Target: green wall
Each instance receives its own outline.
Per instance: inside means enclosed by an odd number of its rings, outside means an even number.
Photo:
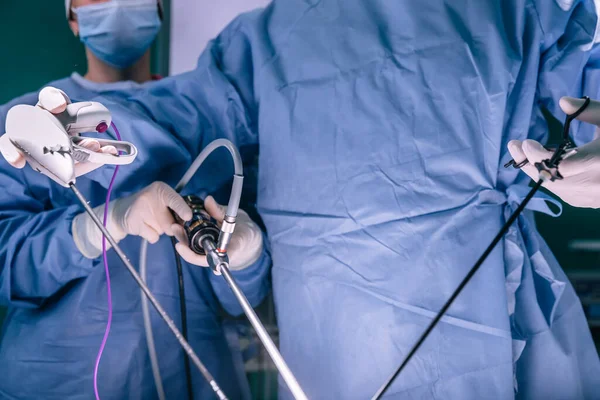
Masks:
[[[60,0],[0,0],[0,47],[2,56],[0,64],[0,105],[24,93],[36,90],[51,81],[65,77],[74,72],[85,73],[86,69],[85,55],[83,45],[70,31],[65,15],[64,2]],[[152,67],[154,72],[163,75],[168,75],[168,57],[170,1],[163,2],[166,8],[161,33],[153,47]]]
[[[72,71],[85,72],[85,57],[83,47],[79,41],[71,32],[68,26],[65,15],[64,2],[60,1],[34,0],[30,1],[14,0],[4,0],[0,6],[0,37],[3,38],[0,45],[3,56],[0,65],[0,75],[2,79],[0,86],[0,105],[15,97],[36,89],[53,80],[68,76]]]

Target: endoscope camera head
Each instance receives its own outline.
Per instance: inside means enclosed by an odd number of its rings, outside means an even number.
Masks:
[[[188,221],[184,221],[175,215],[177,222],[182,225],[188,238],[189,247],[196,253],[200,255],[207,255],[202,242],[206,238],[211,239],[214,243],[218,243],[220,230],[215,219],[211,217],[209,213],[205,210],[203,201],[200,197],[193,195],[183,196],[183,198],[192,210],[192,218]]]

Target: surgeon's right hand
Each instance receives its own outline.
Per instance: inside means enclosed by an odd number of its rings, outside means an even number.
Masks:
[[[173,236],[172,226],[175,222],[171,210],[177,214],[180,218],[186,221],[192,218],[192,211],[181,196],[165,183],[156,181],[139,192],[129,196],[109,202],[107,228],[117,242],[129,235],[141,236],[151,243],[157,242],[162,234]],[[72,224],[72,231],[74,240],[77,247],[84,256],[92,259],[97,257],[101,254],[102,244],[102,234],[88,214],[84,212],[75,217]],[[93,208],[97,216],[103,221],[105,205]],[[107,248],[111,247],[107,242]]]
[[[600,137],[590,142],[573,150],[572,155],[562,161],[558,169],[563,179],[544,182],[543,186],[558,196],[567,203],[575,207],[592,208],[600,208]],[[535,181],[539,180],[539,173],[535,164],[551,158],[554,152],[545,149],[539,142],[532,140],[521,141],[513,140],[508,143],[508,148],[513,160],[518,163],[525,160],[529,161],[520,169]],[[578,120],[600,126],[600,102],[592,100],[587,109],[577,117]],[[562,110],[568,115],[575,113],[584,104],[585,100],[567,97],[562,97],[559,104]]]
[[[61,90],[50,86],[42,89],[39,94],[37,106],[42,108],[54,114],[59,114],[65,111],[67,105],[71,103],[70,98]],[[25,158],[10,141],[7,135],[5,134],[0,137],[0,152],[9,164],[16,168],[22,169],[26,164]],[[103,153],[118,154],[114,146],[107,146],[101,147],[98,141],[92,138],[86,138],[77,144],[92,151]],[[101,166],[100,164],[84,163],[80,163],[76,162],[74,166],[76,178],[94,170]]]

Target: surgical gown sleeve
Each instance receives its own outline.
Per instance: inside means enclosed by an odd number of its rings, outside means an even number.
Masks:
[[[75,246],[71,233],[71,223],[74,216],[82,212],[82,207],[74,205],[67,190],[53,183],[47,178],[35,172],[28,165],[23,169],[14,169],[1,157],[0,162],[0,248],[0,304],[27,307],[38,307],[49,297],[55,294],[68,283],[78,278],[87,276],[93,267],[93,262],[83,257]],[[12,105],[36,103],[37,95],[25,96],[0,107],[0,127],[4,130],[6,114]]]
[[[181,75],[165,79],[148,86],[144,93],[131,99],[157,122],[175,135],[189,141],[186,145],[194,156],[213,140],[221,138],[229,139],[239,148],[242,155],[254,156],[245,149],[256,146],[258,141],[257,124],[257,103],[254,95],[253,80],[254,48],[251,52],[250,30],[247,30],[245,22],[255,16],[254,12],[240,16],[229,25],[215,40],[211,41],[200,57],[196,69]],[[242,271],[235,271],[233,275],[251,303],[256,307],[268,292],[270,259],[266,246],[259,260],[255,263]],[[243,311],[222,277],[211,274],[211,282],[216,295],[225,309],[232,315],[238,315]],[[231,172],[222,175],[223,184],[231,178]]]
[[[568,1],[564,0],[538,1],[537,10],[541,27],[545,35],[544,46],[540,64],[537,93],[540,105],[546,108],[562,123],[566,116],[559,106],[559,99],[564,96],[577,97],[588,96],[593,99],[600,99],[600,47],[596,43],[598,39],[598,19],[597,10],[600,6],[600,2],[589,0]],[[594,139],[595,127],[591,125],[574,121],[571,134],[579,146]],[[530,138],[546,141],[547,124],[539,108],[534,117]]]
[[[164,79],[147,86],[147,91],[130,99],[140,106],[158,123],[175,134],[189,140],[192,152],[197,153],[209,143],[217,138],[225,138],[230,140],[240,149],[246,146],[256,144],[258,140],[256,123],[257,107],[254,95],[252,72],[253,68],[252,52],[250,50],[250,38],[245,34],[244,21],[250,15],[242,15],[235,20],[215,39],[211,41],[200,57],[196,69],[187,73]]]
[[[71,233],[71,223],[74,216],[84,211],[80,206],[69,206],[53,208],[46,187],[28,187],[26,175],[30,171],[13,169],[3,159],[0,163],[0,228],[0,302],[5,305],[32,307],[41,305],[45,299],[56,293],[67,283],[77,278],[87,276],[92,267],[92,262],[84,258],[76,248]]]

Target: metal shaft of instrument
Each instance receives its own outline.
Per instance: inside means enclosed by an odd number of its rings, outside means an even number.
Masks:
[[[220,272],[228,285],[236,297],[249,321],[255,330],[258,336],[295,399],[300,400],[308,400],[305,394],[291,371],[264,326],[235,280],[230,271],[226,262],[220,262]],[[202,242],[204,248],[209,251],[215,251],[215,244],[209,239],[204,239]]]
[[[122,250],[97,216],[92,209],[85,198],[73,183],[70,187],[89,215],[111,245],[145,295],[161,317],[166,323],[183,348],[186,353],[204,377],[220,400],[227,400],[227,398],[207,369],[178,329],[174,322],[168,315],[164,309],[148,288]]]
[[[380,400],[395,380],[408,364],[417,351],[440,321],[464,288],[470,281],[496,246],[502,239],[512,225],[519,217],[525,209],[528,204],[543,184],[543,180],[539,180],[530,190],[526,197],[512,214],[475,264],[470,270],[450,297],[425,330],[411,349],[401,364],[379,389],[371,400]]]

